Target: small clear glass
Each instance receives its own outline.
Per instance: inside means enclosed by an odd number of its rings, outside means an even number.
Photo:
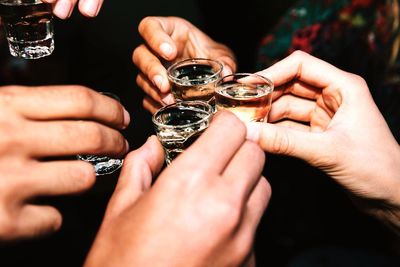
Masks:
[[[36,59],[51,55],[54,50],[54,30],[52,10],[51,4],[44,3],[39,0],[0,0],[0,13],[6,34],[9,48],[11,55],[17,57],[27,59]]]
[[[177,102],[178,101],[187,101],[198,100],[207,102],[213,99],[214,93],[214,86],[216,81],[220,78],[223,68],[223,64],[216,60],[201,58],[192,58],[176,62],[167,69],[168,77],[172,85],[171,91]]]
[[[217,111],[222,110],[227,110],[232,112],[244,122],[251,122],[256,121],[258,122],[267,121],[268,114],[271,108],[272,94],[274,87],[272,81],[267,78],[257,74],[245,73],[235,73],[221,78],[216,82],[215,89],[215,107]]]
[[[107,175],[112,173],[116,171],[122,167],[123,163],[123,159],[119,159],[111,158],[107,156],[87,155],[78,155],[77,158],[84,161],[91,163],[94,167],[95,168],[96,176]],[[120,102],[120,98],[116,95],[112,93],[108,92],[99,92],[102,94],[112,98]]]
[[[213,115],[213,107],[207,103],[202,101],[182,101],[164,107],[159,110],[153,115],[152,119],[156,133],[166,152],[166,163],[168,164],[193,143],[208,127]]]

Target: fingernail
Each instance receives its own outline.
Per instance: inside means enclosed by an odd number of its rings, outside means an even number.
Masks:
[[[71,15],[72,11],[72,5],[70,1],[68,0],[59,0],[55,5],[53,11],[54,14],[61,19],[66,19]]]
[[[82,7],[82,12],[91,17],[95,17],[99,13],[100,7],[100,2],[96,0],[83,0]]]
[[[173,55],[173,50],[172,46],[168,43],[162,43],[160,47],[160,49],[166,58],[171,58]]]
[[[256,122],[249,122],[251,123],[246,123],[247,130],[247,134],[246,138],[251,141],[258,143],[260,134],[260,124]]]
[[[129,143],[126,139],[125,142],[125,146],[127,153],[129,150],[129,146],[130,148]]]
[[[129,125],[130,121],[130,115],[128,111],[124,108],[124,119],[123,124],[124,122],[124,127],[127,127]]]
[[[164,97],[162,97],[161,101],[166,105],[172,104],[175,103],[175,100],[172,94],[168,94]]]
[[[153,81],[154,85],[156,85],[160,90],[162,87],[164,78],[163,80],[163,77],[160,75],[156,75],[153,79]]]
[[[222,76],[226,76],[232,74],[233,72],[231,68],[229,66],[225,65],[224,66],[222,72]]]

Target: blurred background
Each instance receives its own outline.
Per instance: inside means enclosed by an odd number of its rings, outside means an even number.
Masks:
[[[124,133],[130,143],[131,149],[139,147],[153,132],[150,115],[141,106],[143,95],[135,82],[137,71],[131,60],[132,50],[142,42],[137,30],[140,20],[146,16],[179,16],[187,19],[215,39],[230,46],[237,55],[240,71],[250,72],[266,67],[280,57],[284,56],[289,50],[272,55],[274,40],[281,40],[276,33],[281,33],[279,26],[286,27],[282,16],[301,10],[293,7],[299,2],[335,2],[331,1],[273,1],[251,0],[235,2],[223,0],[174,0],[166,1],[156,0],[142,1],[120,0],[106,0],[97,19],[86,19],[75,11],[71,19],[65,21],[57,20],[55,28],[55,51],[51,57],[33,61],[12,58],[9,54],[4,35],[0,40],[0,85],[12,84],[29,85],[71,84],[85,85],[98,91],[109,91],[119,95],[123,104],[131,114],[132,123]],[[351,202],[344,191],[322,173],[295,159],[269,155],[265,173],[273,188],[273,197],[258,230],[255,247],[258,266],[400,266],[399,254],[400,250],[399,239],[376,220],[361,213]],[[1,266],[81,266],[99,226],[108,200],[113,191],[117,178],[116,174],[98,178],[96,185],[90,192],[77,196],[37,200],[52,203],[62,211],[64,222],[61,231],[53,235],[37,240],[1,245],[0,252]],[[357,36],[361,31],[353,30],[346,36],[340,36],[346,45],[339,54],[337,47],[313,39],[313,32],[297,32],[301,37],[312,39],[317,55],[347,70],[361,74],[367,79],[375,99],[391,126],[393,133],[399,138],[400,133],[399,114],[400,87],[396,86],[398,81],[398,66],[395,60],[382,60],[393,55],[381,52],[391,50],[379,42],[379,53],[366,54],[355,45],[362,43],[358,38],[353,42],[347,42],[349,36]],[[396,41],[398,33],[395,29],[389,39],[391,45]],[[374,1],[334,1],[353,3]],[[375,1],[381,4],[389,1]],[[378,86],[387,90],[377,90]],[[347,63],[357,62],[356,66]]]

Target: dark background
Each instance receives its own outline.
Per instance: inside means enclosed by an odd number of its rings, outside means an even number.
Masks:
[[[248,0],[239,5],[231,1],[188,1],[182,0],[160,1],[105,0],[104,7],[95,20],[83,18],[76,11],[69,21],[56,20],[56,50],[51,57],[35,61],[18,60],[9,56],[4,38],[1,43],[1,83],[7,84],[43,85],[48,84],[82,84],[99,91],[110,91],[117,94],[131,115],[132,123],[124,133],[133,149],[139,147],[153,131],[150,114],[141,108],[142,93],[135,83],[137,71],[131,60],[132,51],[141,41],[137,31],[137,26],[142,18],[149,15],[178,16],[186,18],[217,40],[226,44],[236,52],[240,71],[254,71],[257,44],[259,40],[276,22],[279,17],[293,1],[286,0],[274,1]],[[362,214],[354,207],[344,191],[322,173],[297,160],[269,155],[265,174],[273,187],[273,197],[258,231],[255,248],[258,266],[287,266],[291,261],[291,266],[400,266],[394,253],[398,248],[391,233],[374,219]],[[64,221],[61,231],[53,235],[37,240],[4,245],[0,247],[0,266],[81,266],[100,223],[106,205],[116,183],[117,175],[98,177],[96,185],[90,192],[77,196],[40,200],[55,205],[63,212]],[[320,255],[318,264],[302,264],[302,260],[312,255]],[[337,258],[344,258],[346,263],[328,265],[331,255]],[[327,248],[329,256],[321,255],[317,252]],[[366,259],[365,263],[353,262],[354,258]]]

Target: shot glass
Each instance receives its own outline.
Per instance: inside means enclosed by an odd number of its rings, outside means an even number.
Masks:
[[[48,56],[54,51],[54,41],[53,37],[54,33],[52,9],[51,4],[44,3],[39,0],[0,0],[0,13],[6,34],[7,39],[10,52],[12,56],[28,59],[36,59]]]
[[[166,154],[165,161],[168,164],[193,143],[208,127],[213,115],[213,110],[212,106],[205,102],[201,101],[182,101],[164,107],[159,110],[153,115],[152,119],[156,133],[165,150]]]
[[[87,155],[77,155],[77,159],[85,161],[91,163],[94,167],[95,168],[96,176],[98,176],[110,174],[120,169],[123,164],[123,159],[117,159],[111,158],[107,156]],[[114,99],[120,102],[120,101],[119,97],[112,93],[106,92],[101,92],[101,94],[105,95]]]
[[[167,69],[168,77],[172,85],[171,91],[177,102],[178,101],[188,101],[199,100],[208,102],[214,97],[214,85],[220,76],[224,66],[218,61],[210,59],[200,58],[192,58],[177,62]]]
[[[221,78],[216,82],[215,89],[215,105],[216,111],[223,110],[227,110],[232,112],[244,122],[252,122],[256,121],[259,122],[266,121],[269,112],[271,108],[272,94],[274,87],[272,82],[267,78],[257,74],[243,73],[235,73]]]

